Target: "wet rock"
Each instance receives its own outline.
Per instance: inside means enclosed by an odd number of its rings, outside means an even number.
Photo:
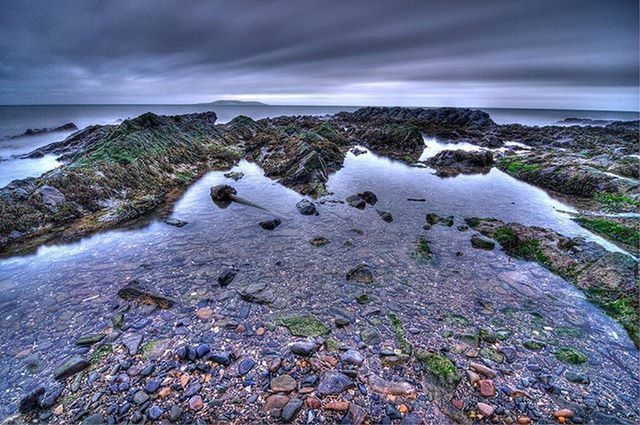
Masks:
[[[361,193],[356,194],[358,195],[357,196],[364,200],[367,204],[371,205],[375,205],[378,201],[377,197],[373,192],[369,191],[365,191]]]
[[[254,367],[256,363],[255,362],[252,358],[244,358],[238,365],[238,373],[241,375],[245,375],[251,371]]]
[[[351,425],[361,425],[368,420],[368,412],[364,408],[359,406],[355,403],[350,403],[349,410],[349,417]]]
[[[19,403],[19,412],[22,414],[27,414],[32,413],[40,409],[39,400],[44,396],[45,392],[45,387],[39,387],[34,390],[21,399]]]
[[[478,383],[479,390],[482,396],[485,397],[489,398],[495,396],[496,393],[495,386],[492,380],[480,380]]]
[[[325,403],[324,408],[325,410],[343,412],[341,411],[346,411],[349,409],[350,403],[347,401],[332,401],[334,402],[329,402]]]
[[[72,355],[61,365],[54,371],[54,378],[58,380],[74,375],[79,372],[89,367],[90,363],[83,357],[79,355]]]
[[[330,241],[328,238],[327,238],[320,236],[316,237],[315,237],[310,240],[309,243],[314,246],[317,247],[323,246],[331,242]]]
[[[376,210],[376,211],[383,221],[389,223],[393,222],[393,217],[391,213],[377,209]]]
[[[90,346],[96,343],[101,341],[107,335],[103,334],[88,334],[90,335],[85,335],[81,337],[76,341],[76,345],[83,346]]]
[[[278,227],[281,223],[281,220],[277,218],[273,218],[268,220],[262,221],[258,223],[263,229],[268,230],[273,230]]]
[[[348,205],[354,208],[361,209],[361,210],[365,209],[366,205],[366,203],[364,199],[357,195],[349,195],[345,200]]]
[[[165,220],[165,224],[180,228],[181,227],[183,227],[188,224],[186,221],[180,220],[175,218],[172,218]]]
[[[143,391],[139,391],[134,394],[133,398],[133,402],[138,405],[141,405],[147,402],[150,398],[148,394],[147,394]]]
[[[50,212],[54,214],[58,212],[58,205],[66,201],[66,197],[57,189],[48,185],[44,185],[35,190],[33,194],[35,198],[40,200]]]
[[[149,419],[153,421],[157,420],[164,414],[164,410],[160,407],[156,405],[154,405],[150,407],[148,415]]]
[[[573,410],[568,409],[564,408],[566,409],[562,409],[556,410],[553,414],[553,415],[556,419],[565,418],[563,419],[568,419],[573,418],[574,414]]]
[[[125,285],[125,286],[118,291],[118,296],[124,300],[138,302],[143,304],[156,305],[158,308],[165,309],[171,308],[175,303],[175,301],[167,297],[154,293],[147,287],[137,280],[133,280]]]
[[[321,408],[321,400],[318,398],[314,396],[308,396],[305,400],[305,402],[306,406],[310,409],[316,409],[316,410]]]
[[[87,417],[82,421],[82,425],[101,425],[105,423],[105,420],[102,414],[97,413],[91,415]]]
[[[195,314],[200,319],[206,321],[210,320],[213,316],[213,310],[209,307],[204,307],[199,309],[198,309]]]
[[[227,268],[221,272],[217,279],[219,284],[222,286],[226,286],[230,284],[233,280],[237,274],[237,270],[234,268]]]
[[[211,353],[208,358],[212,361],[216,363],[220,364],[224,366],[230,365],[232,361],[231,359],[231,355],[228,353],[219,353],[215,352],[217,353]]]
[[[339,394],[356,385],[352,380],[342,373],[334,371],[325,371],[320,376],[320,381],[317,388],[318,393],[322,395],[334,395]]]
[[[346,279],[349,281],[354,280],[359,283],[373,283],[374,279],[373,273],[371,267],[368,265],[363,263],[349,270],[346,275]]]
[[[289,423],[295,420],[295,419],[303,405],[303,401],[298,398],[293,398],[283,407],[282,411],[281,418],[284,423]]]
[[[314,353],[319,347],[315,342],[311,341],[299,341],[290,345],[290,351],[294,354],[307,357]]]
[[[441,177],[450,177],[462,174],[487,173],[493,165],[494,161],[492,152],[488,151],[444,150],[428,160],[428,164],[437,170],[437,175]]]
[[[387,395],[406,396],[413,397],[416,393],[416,389],[410,384],[406,382],[397,382],[387,381],[373,374],[368,377],[368,383],[372,390],[378,393]]]
[[[584,374],[577,372],[572,371],[568,371],[565,373],[565,377],[569,382],[581,384],[585,384],[585,385],[590,383],[590,380],[588,376]]]
[[[169,419],[174,422],[178,420],[182,415],[182,410],[179,406],[175,405],[174,405],[170,408],[169,413]]]
[[[241,286],[237,291],[241,298],[246,301],[258,304],[268,304],[272,303],[275,299],[275,294],[266,282],[255,282],[247,285]]]
[[[195,395],[190,398],[188,402],[189,408],[192,410],[197,411],[201,410],[204,406],[203,400],[202,400],[201,396],[197,395]]]
[[[244,177],[244,173],[239,171],[232,171],[224,174],[225,177],[231,179],[235,181],[238,181]]]
[[[488,417],[492,416],[494,412],[494,408],[490,405],[480,402],[478,404],[477,402],[477,407],[480,413],[485,416]]]
[[[130,334],[125,334],[122,338],[122,342],[127,349],[130,355],[135,355],[138,351],[142,341],[143,337],[142,335],[133,333],[128,333]]]
[[[290,401],[290,397],[284,395],[278,394],[273,394],[266,398],[263,408],[265,412],[269,412],[273,409],[281,409]]]
[[[299,213],[303,215],[313,215],[317,213],[317,209],[314,203],[310,201],[307,199],[303,199],[297,203],[296,207]]]
[[[479,363],[471,362],[469,365],[470,368],[475,371],[489,378],[494,378],[497,376],[496,372],[484,365]]]
[[[282,375],[275,377],[271,380],[270,385],[272,392],[281,392],[288,393],[296,389],[297,385],[296,381],[289,375]]]
[[[487,250],[493,250],[495,246],[495,242],[477,235],[473,235],[471,238],[471,245],[475,248]]]
[[[236,189],[231,186],[227,185],[218,185],[210,188],[210,195],[213,201],[218,207],[223,208],[227,207],[232,201],[233,196],[237,195]]]
[[[358,350],[350,349],[341,354],[340,359],[343,364],[348,365],[352,365],[357,366],[361,365],[364,361],[364,357]]]

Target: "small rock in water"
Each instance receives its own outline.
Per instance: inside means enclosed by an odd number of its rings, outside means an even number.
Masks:
[[[282,410],[281,418],[284,423],[289,423],[295,420],[296,417],[303,405],[303,401],[298,398],[293,398],[286,404]]]
[[[222,286],[226,286],[230,284],[236,276],[237,272],[235,268],[230,268],[223,270],[218,277],[218,283]]]
[[[198,411],[202,409],[204,405],[202,398],[199,395],[195,395],[189,399],[188,404],[191,410]]]
[[[297,385],[296,381],[289,375],[282,375],[275,377],[271,380],[270,385],[272,392],[281,392],[288,393],[296,389]]]
[[[348,205],[354,208],[361,209],[365,209],[366,205],[366,203],[360,196],[356,195],[351,195],[345,199]]]
[[[340,357],[341,362],[346,365],[351,365],[358,366],[364,362],[364,356],[358,351],[353,349],[349,349],[343,353]]]
[[[277,218],[272,218],[274,219],[267,220],[260,222],[259,221],[259,225],[264,229],[267,230],[273,230],[281,224],[281,220]]]
[[[54,373],[54,378],[58,380],[71,376],[89,367],[90,363],[83,357],[79,355],[72,355],[59,367],[58,367]]]
[[[130,355],[134,355],[137,353],[143,338],[142,335],[138,334],[131,333],[123,336],[122,338],[122,342],[128,350]]]
[[[495,386],[492,380],[480,380],[478,383],[481,395],[488,398],[495,396],[496,391],[495,390]]]
[[[355,383],[343,373],[334,371],[326,371],[321,374],[319,383],[317,389],[318,393],[322,395],[334,395],[339,394],[350,388],[354,387]]]
[[[88,334],[90,335],[85,335],[81,337],[76,341],[76,345],[83,346],[90,346],[96,343],[101,341],[106,335],[104,334]]]
[[[301,341],[293,343],[290,347],[290,351],[294,354],[301,356],[309,356],[315,352],[318,348],[317,344],[311,341]]]
[[[252,358],[244,358],[238,365],[238,371],[240,375],[245,375],[252,370],[256,363],[255,362]]]
[[[303,199],[297,203],[296,206],[300,214],[305,215],[313,215],[317,213],[317,209],[314,203],[310,201],[307,199]]]
[[[209,307],[205,307],[198,309],[195,314],[197,315],[195,316],[202,320],[209,320],[212,318],[213,314],[213,310]]]
[[[373,273],[369,265],[365,264],[360,264],[347,272],[346,279],[350,281],[350,280],[354,280],[359,283],[370,283],[374,281]]]
[[[175,303],[175,301],[161,295],[152,292],[137,280],[133,280],[118,291],[118,296],[123,299],[130,301],[135,301],[144,304],[156,305],[158,307],[162,309],[167,309],[172,307]]]
[[[177,227],[182,227],[188,224],[186,221],[183,221],[175,218],[171,218],[166,220],[165,219],[165,224]]]
[[[364,191],[366,192],[360,193],[357,196],[364,200],[367,204],[374,205],[378,202],[378,198],[377,197],[373,192],[369,191]]]
[[[492,406],[485,403],[479,402],[477,405],[478,409],[482,415],[487,416],[487,417],[492,416],[494,412],[494,408]]]
[[[383,221],[389,223],[393,222],[393,217],[391,213],[377,209],[376,210],[376,211]]]
[[[220,364],[224,366],[230,365],[232,361],[231,359],[231,355],[228,353],[211,353],[208,358],[212,361],[216,363]]]
[[[489,250],[493,250],[495,246],[495,242],[492,241],[486,238],[482,237],[478,235],[473,235],[471,238],[471,245],[475,248]]]
[[[309,242],[310,244],[317,247],[323,246],[331,242],[330,241],[330,240],[324,237],[320,236],[312,238]]]
[[[244,173],[239,171],[232,171],[224,174],[224,177],[237,181],[243,178],[244,177]]]
[[[255,303],[260,304],[268,304],[272,303],[275,299],[275,294],[266,282],[256,282],[240,287],[237,291],[241,298],[246,301]]]
[[[158,419],[164,414],[164,410],[158,406],[154,405],[149,410],[149,414],[148,412],[149,419],[154,420],[154,421]]]

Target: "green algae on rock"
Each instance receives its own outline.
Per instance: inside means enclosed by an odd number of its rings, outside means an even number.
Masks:
[[[415,355],[416,360],[418,361],[423,368],[435,382],[436,384],[446,386],[457,386],[461,379],[456,367],[448,358],[443,355],[424,351],[418,351]]]
[[[302,316],[294,316],[282,317],[278,319],[278,324],[288,329],[292,335],[303,337],[316,337],[326,335],[331,332],[329,328],[312,315],[304,315]]]

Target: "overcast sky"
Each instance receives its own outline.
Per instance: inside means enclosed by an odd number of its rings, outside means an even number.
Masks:
[[[206,1],[0,0],[0,104],[81,103],[196,103],[228,98],[280,104],[459,106],[639,110],[638,0],[588,1],[539,0],[407,1],[394,0],[374,1]]]

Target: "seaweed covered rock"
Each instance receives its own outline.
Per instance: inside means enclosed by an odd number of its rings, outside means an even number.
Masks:
[[[490,170],[494,163],[492,151],[476,151],[454,150],[444,150],[428,160],[427,164],[436,169],[438,176],[447,177],[463,174],[486,173]]]

